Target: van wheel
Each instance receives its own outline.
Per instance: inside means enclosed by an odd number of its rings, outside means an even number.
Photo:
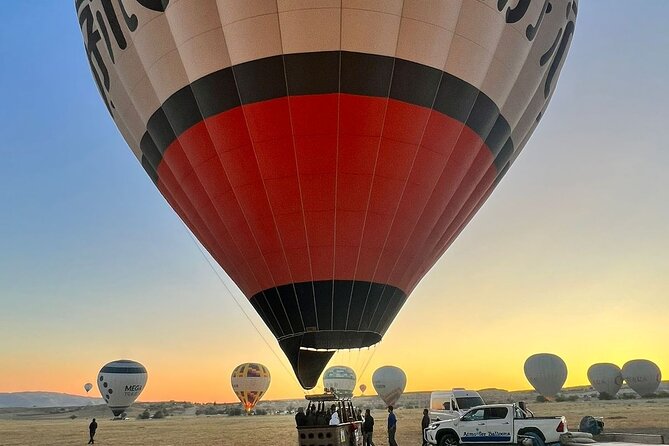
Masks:
[[[452,434],[448,433],[441,437],[439,441],[438,446],[458,446],[459,442],[456,436]]]
[[[532,438],[533,446],[546,446],[544,442],[538,434],[534,432],[527,432],[523,434],[521,434]]]

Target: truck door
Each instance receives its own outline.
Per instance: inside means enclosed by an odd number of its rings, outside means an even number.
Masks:
[[[485,423],[484,416],[485,418],[484,408],[473,410],[465,414],[458,423],[458,435],[459,433],[461,443],[478,443],[487,442],[487,436],[485,432]]]
[[[462,418],[458,424],[458,432],[462,443],[510,443],[512,439],[512,425],[507,407],[494,407],[476,409],[469,412]]]
[[[487,442],[496,443],[510,443],[513,437],[512,432],[513,426],[511,421],[512,417],[509,413],[509,409],[506,407],[493,407],[484,409],[484,426],[487,437]]]

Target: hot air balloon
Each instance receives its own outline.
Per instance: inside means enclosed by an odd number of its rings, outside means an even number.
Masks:
[[[323,384],[326,389],[334,389],[338,397],[345,398],[352,398],[356,382],[356,375],[353,369],[345,366],[334,366],[329,368],[324,372],[323,379]]]
[[[360,384],[359,388],[361,392],[362,395],[364,395],[365,390],[366,392],[367,386],[364,384]]]
[[[567,369],[566,365],[562,359],[554,354],[546,353],[539,353],[531,356],[525,361],[524,368],[525,376],[538,393],[549,399],[555,397],[561,389],[567,378]]]
[[[598,363],[589,367],[587,374],[589,381],[596,391],[597,391],[601,394],[605,394],[611,397],[615,396],[620,389],[623,383],[623,377],[620,369],[617,365],[609,363]]]
[[[577,13],[577,0],[527,1],[374,1],[361,7],[353,0],[324,4],[316,0],[293,2],[230,0],[171,1],[167,0],[74,0],[88,60],[101,97],[124,138],[161,194],[246,296],[277,339],[303,387],[312,389],[336,350],[367,347],[379,342],[415,287],[481,207],[525,145],[548,105],[571,42]]]
[[[87,383],[84,385],[84,389],[86,392],[87,393],[92,389],[93,385],[91,383]]]
[[[137,398],[140,395],[146,384],[148,375],[144,366],[136,361],[123,359],[111,362],[102,367],[99,373],[97,382],[100,393],[115,416],[121,415]]]
[[[641,359],[635,359],[624,364],[622,370],[622,375],[625,381],[636,393],[643,397],[654,393],[659,387],[661,380],[661,371],[657,365],[649,360]]]
[[[393,366],[382,366],[373,373],[372,380],[373,386],[380,398],[384,401],[387,406],[395,405],[401,396],[406,386],[407,379],[404,371],[397,367]]]
[[[266,392],[268,390],[271,380],[270,372],[264,365],[256,363],[245,363],[238,366],[233,370],[231,378],[231,383],[233,390],[243,405],[247,413],[251,412],[255,406]]]

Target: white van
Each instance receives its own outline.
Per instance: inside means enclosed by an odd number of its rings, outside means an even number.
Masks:
[[[459,388],[455,388],[450,391],[436,391],[431,393],[430,406],[430,417],[432,421],[437,421],[458,418],[473,407],[486,404],[476,391]]]

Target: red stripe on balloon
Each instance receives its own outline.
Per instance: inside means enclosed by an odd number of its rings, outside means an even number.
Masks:
[[[390,284],[408,292],[429,268],[424,263],[445,250],[497,176],[492,153],[476,133],[460,122],[432,110],[390,99],[342,94],[324,94],[282,98],[245,105],[210,117],[187,130],[166,150],[158,170],[160,191],[180,216],[247,296],[278,285],[319,280],[357,280]]]

